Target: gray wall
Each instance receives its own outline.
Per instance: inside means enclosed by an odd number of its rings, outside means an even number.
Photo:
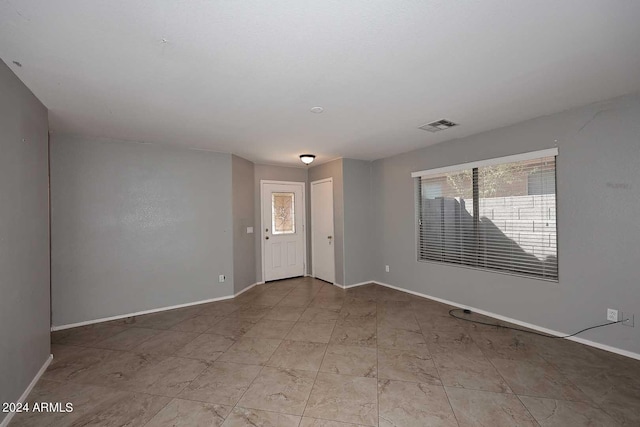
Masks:
[[[50,320],[48,181],[48,125],[47,110],[7,66],[0,60],[0,308],[0,402],[15,402],[26,389],[50,354],[50,340],[49,336]],[[7,415],[0,412],[0,422]]]
[[[640,288],[638,270],[640,255],[640,230],[637,217],[640,207],[640,96],[633,95],[521,123],[508,127],[449,142],[374,162],[373,169],[375,246],[380,248],[375,267],[375,280],[442,298],[566,333],[605,322],[606,308],[614,308],[636,315],[636,328],[617,325],[586,332],[580,337],[640,354]],[[559,146],[557,165],[559,283],[555,283],[439,264],[417,262],[415,244],[414,187],[410,172],[425,169],[549,148]],[[384,264],[390,265],[390,273],[384,273]]]
[[[51,143],[52,274],[53,325],[62,325],[231,295],[233,291],[233,267],[231,155],[204,151],[171,148],[102,139],[81,138],[52,134]],[[227,282],[218,283],[218,274],[226,274]]]
[[[338,159],[327,163],[310,168],[308,176],[309,183],[331,177],[333,179],[334,217],[334,235],[335,267],[335,282],[341,285],[345,285],[344,246],[344,230],[345,218],[343,188],[343,159]],[[311,230],[311,221],[309,220],[309,225],[308,229]],[[309,270],[311,274],[311,263]]]
[[[254,232],[258,231],[254,224],[254,164],[246,159],[233,155],[232,160],[232,196],[233,236],[234,292],[237,293],[256,282],[255,241],[255,234],[247,234],[247,227],[254,227]]]
[[[262,282],[262,256],[261,249],[263,234],[261,228],[261,209],[260,180],[266,180],[284,181],[295,182],[303,182],[307,183],[306,194],[306,208],[307,218],[306,223],[310,225],[309,199],[308,174],[306,168],[301,168],[256,164],[254,166],[254,198],[255,210],[254,214],[255,228],[255,250],[256,282]],[[310,254],[309,248],[310,236],[310,229],[307,225],[307,257],[309,260]],[[309,265],[308,259],[306,264]]]
[[[373,214],[372,209],[371,176],[372,166],[371,162],[344,158],[343,163],[344,225],[344,285],[350,285],[365,282],[372,279],[372,271],[374,267],[374,257],[372,253],[373,235],[376,230],[372,228]]]

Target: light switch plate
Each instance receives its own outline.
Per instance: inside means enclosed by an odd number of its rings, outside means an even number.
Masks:
[[[246,227],[248,228],[246,230],[247,234],[251,234],[255,232],[254,231],[253,227]]]

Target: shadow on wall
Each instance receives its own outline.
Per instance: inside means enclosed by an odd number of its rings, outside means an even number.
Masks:
[[[535,215],[529,214],[527,219],[505,220],[511,213],[505,209],[501,213],[499,208],[491,208],[492,213],[501,219],[502,228],[485,216],[479,217],[476,225],[474,214],[468,210],[465,199],[439,197],[434,199],[423,200],[422,216],[420,230],[421,235],[420,260],[440,261],[507,272],[511,272],[538,277],[557,278],[557,258],[555,254],[555,222],[552,235],[543,227],[539,226],[536,232],[536,224],[548,224],[548,219],[544,219],[545,209],[539,209]],[[512,203],[495,203],[495,207],[504,206],[511,208]],[[539,198],[538,203],[549,196],[524,196],[528,198]],[[549,249],[545,251],[544,245],[548,245]],[[531,253],[537,249],[540,254]]]
[[[501,260],[497,260],[492,262],[489,255],[491,246],[498,247],[509,252],[509,257],[513,260],[509,266],[508,271],[516,271],[523,274],[534,274],[537,276],[534,272],[539,271],[547,272],[548,276],[557,276],[557,257],[553,255],[544,255],[540,258],[528,252],[521,247],[519,243],[509,237],[489,219],[485,217],[481,217],[480,222],[480,230],[481,240],[480,246],[482,251],[480,257],[482,260],[484,252],[485,265],[480,266],[498,270],[505,269],[505,262]],[[491,236],[492,243],[487,242],[488,238],[485,236]]]

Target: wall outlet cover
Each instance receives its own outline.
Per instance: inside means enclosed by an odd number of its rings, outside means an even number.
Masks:
[[[390,272],[390,268],[389,265],[386,265],[385,267],[385,271],[388,272]]]
[[[607,320],[614,322],[618,321],[618,310],[612,309],[607,309]]]
[[[247,227],[246,230],[247,234],[251,234],[254,233],[254,228],[252,227]]]
[[[225,281],[226,279],[225,275],[219,275],[219,282],[221,283]]]

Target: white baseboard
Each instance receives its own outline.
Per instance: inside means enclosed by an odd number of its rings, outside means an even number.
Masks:
[[[170,310],[198,305],[225,300],[232,299],[260,284],[264,284],[264,282],[257,282],[232,295],[197,301],[188,303],[148,310],[131,313],[86,321],[70,324],[55,326],[51,326],[51,331],[56,331],[94,324],[106,322],[136,316],[155,313]]]
[[[549,329],[525,322],[469,306],[444,299],[405,289],[381,282],[377,281],[372,281],[373,283],[393,289],[439,302],[464,309],[468,309],[476,313],[480,314],[500,320],[519,325],[529,329],[555,336],[563,336],[567,334],[561,332]],[[603,350],[635,359],[640,360],[640,354],[621,349],[578,337],[570,337],[566,339]]]
[[[94,324],[117,320],[129,317],[137,316],[175,309],[188,307],[207,303],[221,301],[231,299],[248,289],[248,288],[235,295],[226,296],[177,305],[147,310],[102,318],[69,324],[61,325],[55,325],[51,327],[51,331],[56,331]]]
[[[472,310],[473,312],[528,328],[551,335],[558,336],[562,336],[567,334],[561,332],[549,329],[515,319],[504,316],[469,306],[452,301],[405,289],[378,281],[372,280],[349,285],[345,286],[335,282],[332,284],[342,289],[348,289],[373,283],[393,289],[460,308]],[[231,299],[236,297],[258,285],[264,284],[264,282],[258,282],[253,284],[233,295],[204,300],[183,304],[138,312],[64,325],[56,326],[52,326],[50,330],[54,331],[110,321],[130,317],[197,305],[213,302]],[[621,349],[582,338],[576,337],[570,337],[566,339],[603,350],[640,360],[640,354]]]
[[[373,281],[364,281],[366,282],[361,282],[349,285],[343,286],[344,289],[347,289],[361,286],[376,283]]]
[[[52,361],[53,357],[53,354],[50,354],[47,358],[44,363],[30,383],[26,389],[22,394],[16,403],[24,403],[28,396],[31,392]],[[15,414],[15,412],[9,412],[5,418],[0,422],[0,427],[6,427],[9,423]]]
[[[231,297],[228,298],[234,298],[240,295],[256,286],[260,284],[262,284],[265,282],[257,282],[253,284],[248,286],[242,290],[236,293]]]
[[[361,282],[349,285],[342,285],[336,282],[332,283],[333,285],[338,287],[342,289],[347,289],[365,285],[370,284],[377,283],[373,281],[364,281],[366,282]]]

